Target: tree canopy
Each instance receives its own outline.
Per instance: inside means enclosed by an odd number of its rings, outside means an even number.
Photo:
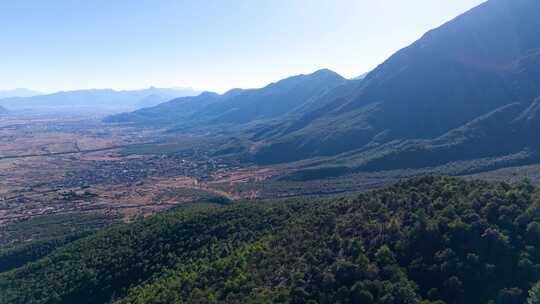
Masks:
[[[402,182],[387,188],[365,193],[353,199],[314,200],[308,199],[285,202],[250,204],[212,205],[184,208],[130,224],[112,227],[58,248],[43,258],[19,268],[0,274],[1,303],[304,303],[416,303],[420,304],[497,303],[538,303],[540,272],[540,191],[526,182],[514,185],[463,180],[443,177],[425,177]]]

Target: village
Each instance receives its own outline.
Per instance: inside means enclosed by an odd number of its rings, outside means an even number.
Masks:
[[[76,120],[62,121],[45,121],[41,120],[27,121],[23,129],[20,122],[0,124],[0,137],[8,144],[0,146],[0,225],[45,214],[62,214],[78,212],[93,212],[114,213],[128,221],[136,217],[149,215],[175,206],[179,204],[213,196],[229,199],[240,199],[241,195],[225,191],[211,185],[217,184],[245,182],[251,180],[253,175],[265,178],[271,175],[268,171],[249,167],[237,162],[208,156],[204,153],[183,150],[176,153],[149,153],[145,154],[127,153],[121,147],[146,141],[149,136],[142,135],[134,136],[127,129],[120,130],[94,122],[82,121],[78,128]],[[248,198],[253,198],[252,192]]]

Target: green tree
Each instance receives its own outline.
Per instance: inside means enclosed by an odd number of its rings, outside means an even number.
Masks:
[[[527,300],[527,304],[540,304],[540,282],[535,283],[533,286],[529,291],[529,296]]]

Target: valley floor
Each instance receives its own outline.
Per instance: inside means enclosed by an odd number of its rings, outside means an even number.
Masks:
[[[208,143],[189,136],[167,135],[159,130],[146,130],[102,124],[100,120],[83,117],[6,117],[0,118],[0,205],[0,244],[13,240],[5,226],[42,216],[87,213],[121,219],[125,222],[166,210],[178,205],[200,200],[237,201],[253,200],[258,201],[299,197],[315,197],[352,194],[394,183],[402,179],[425,174],[431,172],[419,170],[407,170],[348,174],[340,177],[300,181],[282,179],[295,168],[288,166],[274,166],[260,167],[232,158],[211,156],[207,148]],[[527,177],[533,184],[540,184],[540,164],[523,167],[502,169],[468,176],[487,180],[517,182]]]

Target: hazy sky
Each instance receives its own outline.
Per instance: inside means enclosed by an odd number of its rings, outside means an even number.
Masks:
[[[201,89],[221,91],[234,87],[258,87],[287,76],[312,72],[321,68],[329,68],[347,77],[354,77],[375,67],[394,52],[417,39],[424,33],[484,1],[477,0],[213,0],[0,0],[0,89],[24,87],[45,91],[65,90],[85,88],[109,88],[126,89],[148,87],[190,86]]]

